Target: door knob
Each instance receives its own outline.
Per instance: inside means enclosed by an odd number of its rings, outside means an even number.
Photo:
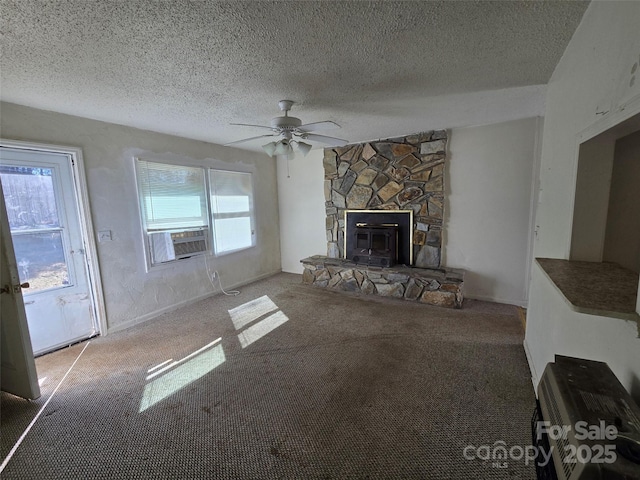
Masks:
[[[7,284],[4,285],[4,287],[0,288],[0,294],[5,293],[19,293],[22,288],[30,288],[30,286],[29,282],[25,282],[21,284],[16,284],[11,286]]]

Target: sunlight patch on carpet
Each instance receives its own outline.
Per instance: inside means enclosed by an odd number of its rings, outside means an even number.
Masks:
[[[220,338],[214,341],[180,360],[175,361],[152,373],[146,379],[151,381],[146,384],[140,404],[139,414],[208,373],[226,361]]]
[[[287,316],[281,311],[279,311],[262,320],[258,323],[246,329],[238,335],[241,346],[244,348],[263,337],[289,320]]]
[[[265,295],[254,300],[245,303],[228,311],[232,321],[236,330],[240,329],[252,322],[265,315],[278,309],[278,306],[266,295]]]

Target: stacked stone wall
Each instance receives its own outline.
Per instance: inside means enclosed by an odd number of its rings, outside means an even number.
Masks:
[[[344,210],[414,210],[413,236],[414,266],[422,268],[439,268],[441,263],[442,232],[444,199],[444,175],[448,136],[446,131],[440,130],[385,140],[325,149],[324,156],[327,256],[333,258],[344,258]]]

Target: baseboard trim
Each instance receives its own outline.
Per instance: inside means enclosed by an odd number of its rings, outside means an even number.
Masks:
[[[528,365],[530,370],[532,383],[534,392],[537,399],[537,386],[539,382],[539,378],[537,374],[528,343],[526,339],[523,341],[523,345]]]
[[[465,291],[464,296],[465,299],[471,299],[503,304],[519,306],[520,307],[527,308],[528,302],[525,300],[517,300],[500,298],[489,296],[469,294]]]
[[[122,331],[147,322],[159,316],[185,306],[192,304],[210,297],[222,294],[218,286],[214,291],[195,297],[180,302],[154,311],[141,316],[119,324],[112,327],[108,327],[106,335]],[[251,284],[282,272],[280,269],[275,271],[263,274],[226,286],[224,286],[225,290],[230,290]]]
[[[228,286],[224,286],[225,290],[229,290],[240,287],[245,286],[250,284],[267,278],[282,272],[283,270],[279,269],[272,272],[267,273],[251,278],[253,279],[244,280],[235,284],[230,285]],[[215,294],[219,294],[223,292],[215,292]]]

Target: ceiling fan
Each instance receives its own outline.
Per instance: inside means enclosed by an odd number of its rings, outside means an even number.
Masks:
[[[333,121],[322,121],[305,124],[298,118],[287,115],[294,103],[290,100],[280,100],[278,104],[280,109],[285,114],[271,119],[270,126],[238,123],[231,123],[231,125],[252,127],[270,130],[272,133],[242,139],[225,144],[227,146],[267,137],[281,137],[277,140],[261,146],[269,156],[286,155],[292,154],[294,146],[306,156],[313,146],[300,140],[318,141],[333,146],[343,146],[349,142],[339,138],[316,134],[312,132],[341,127]]]

